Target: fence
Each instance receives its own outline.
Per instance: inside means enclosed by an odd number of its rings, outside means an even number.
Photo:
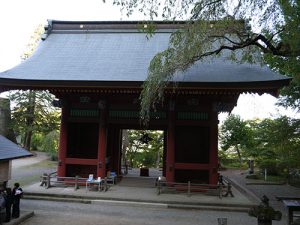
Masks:
[[[219,196],[219,198],[226,197],[229,195],[234,198],[234,196],[232,192],[232,187],[231,182],[227,179],[223,179],[223,180],[222,184],[213,185],[209,184],[200,184],[192,183],[189,181],[186,183],[170,182],[162,181],[158,181],[157,184],[157,194],[159,195],[166,192],[185,193],[189,196],[193,193],[202,193],[214,195]]]

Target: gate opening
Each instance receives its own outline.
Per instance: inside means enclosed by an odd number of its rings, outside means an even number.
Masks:
[[[126,176],[158,177],[163,175],[162,173],[164,165],[165,157],[165,132],[162,130],[144,130],[122,129],[122,154],[121,158],[122,166],[122,173]]]

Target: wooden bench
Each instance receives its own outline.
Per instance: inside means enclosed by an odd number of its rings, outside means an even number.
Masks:
[[[56,172],[48,174],[44,173],[41,177],[41,182],[40,186],[44,186],[44,184],[46,189],[47,189],[51,187],[63,187],[74,186],[74,190],[80,189],[78,188],[81,186],[86,186],[86,182],[88,178],[82,178],[78,176],[72,177],[58,177],[56,174]],[[107,177],[106,179],[105,177],[104,182],[102,189],[105,191],[106,191],[109,189],[109,185],[107,183]]]

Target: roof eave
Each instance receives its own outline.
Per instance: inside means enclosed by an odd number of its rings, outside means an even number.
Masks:
[[[0,161],[5,161],[17,159],[31,157],[34,155],[30,153],[31,154],[21,156],[17,156],[8,158],[0,158]]]
[[[65,89],[89,89],[87,90],[95,89],[99,90],[104,88],[105,89],[115,89],[130,88],[134,90],[141,90],[142,88],[143,81],[77,81],[67,81],[47,80],[49,81],[41,80],[34,80],[14,79],[0,78],[0,92],[12,90],[24,90],[31,89],[42,90]],[[191,89],[195,90],[212,89],[216,90],[221,89],[228,89],[246,91],[244,92],[255,90],[253,91],[260,90],[265,91],[270,90],[274,96],[274,90],[278,90],[290,83],[291,78],[286,78],[286,79],[266,81],[238,82],[176,82],[176,89]],[[169,85],[168,89],[174,88],[174,82]]]

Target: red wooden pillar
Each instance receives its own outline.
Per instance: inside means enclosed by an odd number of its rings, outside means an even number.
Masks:
[[[106,155],[107,137],[106,118],[106,114],[107,114],[104,100],[99,102],[100,114],[99,132],[98,147],[98,161],[97,172],[97,176],[102,178],[106,177]]]
[[[120,128],[118,131],[118,159],[117,170],[117,174],[119,175],[123,172],[121,171],[122,169],[122,131]]]
[[[168,120],[167,140],[167,144],[166,163],[166,180],[169,182],[174,182],[175,178],[175,111],[174,102],[171,101],[170,103],[170,107],[169,111]]]
[[[115,172],[119,175],[121,171],[120,164],[121,160],[120,159],[120,152],[121,154],[120,148],[121,150],[122,135],[121,130],[118,128],[113,128],[112,136],[110,140],[111,140],[111,143],[110,148],[112,149],[111,156],[110,161],[111,159],[111,167],[110,169]]]
[[[61,111],[61,115],[60,134],[59,145],[58,160],[58,164],[57,175],[63,177],[67,176],[66,175],[66,163],[65,163],[67,155],[67,113],[68,111],[67,106],[63,105]]]
[[[164,130],[164,143],[163,158],[163,165],[162,176],[166,177],[166,163],[167,147],[167,132],[168,131]]]
[[[211,113],[210,133],[210,164],[209,179],[209,183],[212,184],[217,184],[218,180],[218,112],[217,112],[213,109]]]

